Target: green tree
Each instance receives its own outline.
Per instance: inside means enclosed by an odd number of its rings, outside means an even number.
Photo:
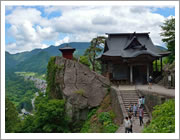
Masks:
[[[32,103],[31,99],[27,97],[24,97],[21,102],[20,105],[22,105],[24,109],[25,109],[30,112],[33,110]]]
[[[5,103],[5,132],[7,133],[11,133],[15,131],[16,127],[19,122],[18,113],[16,110],[15,106],[6,96]]]
[[[175,101],[173,100],[169,100],[164,103],[165,104],[155,106],[154,109],[155,109],[152,113],[152,119],[149,125],[144,128],[143,132],[146,133],[174,133],[175,131]]]
[[[100,37],[93,38],[91,41],[91,44],[89,48],[85,51],[85,56],[87,56],[89,60],[89,62],[90,62],[92,66],[92,70],[95,71],[96,67],[95,69],[96,63],[96,58],[98,55],[102,50],[103,49],[99,47],[102,45],[104,45],[105,41],[106,38],[102,36],[98,36]]]
[[[68,118],[66,115],[65,108],[65,101],[63,100],[52,99],[47,101],[47,99],[45,96],[45,100],[39,103],[37,107],[37,110],[33,116],[30,115],[26,117],[25,118],[17,131],[17,132],[26,133],[64,133],[69,132],[69,126],[68,128],[69,123]]]
[[[163,30],[161,34],[159,34],[163,37],[162,41],[166,43],[168,50],[172,52],[171,53],[168,58],[169,58],[169,63],[172,63],[175,59],[175,18],[173,17],[169,18],[171,19],[166,19],[162,26],[160,26],[162,29]]]
[[[90,67],[90,64],[87,56],[80,56],[79,62],[89,67]]]

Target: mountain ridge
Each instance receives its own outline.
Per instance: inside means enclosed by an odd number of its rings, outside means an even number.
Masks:
[[[13,54],[11,54],[7,51],[5,52],[6,56],[6,71],[12,70],[13,71],[25,71],[29,70],[31,72],[35,72],[42,73],[46,72],[46,69],[48,61],[51,56],[60,56],[62,55],[60,51],[59,52],[59,48],[63,48],[64,47],[68,44],[69,45],[73,48],[76,48],[76,52],[75,50],[74,55],[76,57],[82,56],[87,48],[90,46],[90,42],[71,42],[69,43],[64,43],[60,45],[57,46],[51,45],[47,48],[43,49],[35,49],[31,51],[27,51],[19,53]],[[36,68],[33,66],[38,66],[38,62],[39,63],[39,67],[41,67],[41,71],[38,67],[36,71]],[[37,56],[40,55],[40,58]],[[45,61],[43,60],[47,60],[47,62]],[[48,54],[45,55],[45,53],[46,53]],[[36,58],[37,60],[33,59]],[[41,54],[43,54],[44,52],[44,55]],[[35,68],[32,68],[33,67]]]

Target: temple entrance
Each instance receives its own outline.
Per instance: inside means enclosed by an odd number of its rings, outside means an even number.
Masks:
[[[146,84],[147,82],[147,66],[145,65],[136,65],[138,66],[133,66],[133,80],[134,84]]]
[[[117,64],[113,65],[113,79],[116,80],[126,80],[127,81],[129,77],[128,66],[126,65],[122,65]]]

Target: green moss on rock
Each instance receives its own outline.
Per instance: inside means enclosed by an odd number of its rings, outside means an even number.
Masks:
[[[60,66],[59,66],[55,64],[56,58],[57,57],[51,57],[48,63],[47,70],[47,80],[46,78],[47,84],[47,93],[49,96],[49,97],[58,99],[62,99],[62,91],[60,87],[59,83],[56,83],[56,73],[59,73],[64,67],[64,65]]]

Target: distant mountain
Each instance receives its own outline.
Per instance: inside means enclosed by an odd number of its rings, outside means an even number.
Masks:
[[[43,51],[39,52],[40,53],[34,55],[17,65],[17,70],[19,71],[34,72],[40,73],[44,73],[46,72],[46,68],[50,57],[51,57],[46,51]]]
[[[60,51],[59,52],[59,48],[62,48],[66,46],[68,44],[66,43],[65,43],[58,46],[54,46],[52,45],[47,48],[43,49],[35,49],[31,51],[28,51],[20,53],[15,54],[11,54],[8,52],[7,51],[5,56],[6,62],[6,71],[11,70],[9,69],[16,71],[28,71],[41,73],[45,73],[49,58],[52,56],[57,56],[62,55]],[[89,42],[70,42],[72,43],[68,43],[71,47],[76,49],[76,52],[75,50],[74,55],[75,57],[82,56],[87,48],[91,45],[90,44]]]
[[[155,45],[156,47],[163,51],[167,51],[167,48],[157,45]]]
[[[5,52],[5,68],[6,70],[14,68],[17,64],[18,63],[9,52]]]

